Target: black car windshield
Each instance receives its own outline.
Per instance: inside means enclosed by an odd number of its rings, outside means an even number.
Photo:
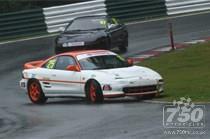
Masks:
[[[106,20],[103,18],[79,18],[77,19],[76,19],[68,26],[66,30],[67,32],[70,31],[81,31],[79,30],[83,31],[90,30],[101,29],[105,29],[106,27]]]
[[[98,56],[90,57],[79,60],[79,62],[81,66],[82,70],[91,70],[106,69],[121,68],[125,67],[129,67],[129,65],[123,58],[118,55],[101,55],[103,56]]]

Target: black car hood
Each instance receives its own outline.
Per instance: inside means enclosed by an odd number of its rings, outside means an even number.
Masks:
[[[105,31],[103,30],[99,31],[86,31],[74,32],[64,33],[60,35],[58,41],[60,43],[71,42],[75,41],[73,42],[90,42],[95,41],[100,38],[103,37],[107,36],[106,35]]]

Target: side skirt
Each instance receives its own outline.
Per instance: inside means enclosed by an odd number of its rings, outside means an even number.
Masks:
[[[44,95],[48,98],[85,98],[86,96],[82,94],[46,94]]]

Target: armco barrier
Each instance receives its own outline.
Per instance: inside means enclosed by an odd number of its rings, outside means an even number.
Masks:
[[[165,0],[106,0],[107,13],[112,16],[120,19],[124,21],[129,21],[146,19],[151,18],[163,16],[166,16],[166,13]]]
[[[11,38],[21,36],[27,36],[35,34],[51,33],[58,32],[60,27],[65,27],[73,18],[86,15],[109,15],[120,19],[126,22],[130,21],[145,20],[152,18],[159,17],[165,17],[167,16],[199,11],[210,10],[210,0],[149,0],[93,0],[74,4],[70,4],[61,6],[52,7],[41,9],[31,10],[13,13],[4,14],[0,14],[0,40],[10,39]]]
[[[85,2],[79,3],[66,5],[54,7],[46,8],[43,9],[45,17],[45,21],[47,25],[47,30],[49,33],[56,32],[58,31],[59,27],[65,27],[73,18],[86,15],[98,15],[102,14],[105,15],[106,13],[106,7],[104,1],[106,0],[96,0],[94,1]]]
[[[200,11],[209,10],[210,10],[210,0],[166,0],[167,14],[170,15],[174,15],[187,13]]]
[[[4,14],[0,14],[0,40],[7,39],[19,36],[25,36],[40,33],[46,33],[46,25],[44,21],[45,20],[44,17],[42,9],[38,9],[34,10],[31,10],[19,12]]]

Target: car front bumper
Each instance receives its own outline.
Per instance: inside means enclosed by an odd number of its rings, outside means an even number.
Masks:
[[[134,96],[142,96],[146,95],[155,94],[158,96],[162,93],[163,93],[164,89],[164,87],[163,89],[164,84],[163,80],[156,80],[150,81],[149,80],[143,84],[139,82],[134,83],[130,84],[128,83],[131,81],[127,81],[124,83],[118,84],[114,84],[110,85],[112,89],[110,90],[103,90],[103,93],[104,97],[110,98],[115,97]]]
[[[105,41],[98,41],[96,42],[84,42],[84,45],[72,46],[63,47],[63,43],[60,43],[56,44],[55,50],[57,53],[61,53],[66,52],[77,50],[87,50],[102,49],[108,49],[109,47],[109,43]]]

